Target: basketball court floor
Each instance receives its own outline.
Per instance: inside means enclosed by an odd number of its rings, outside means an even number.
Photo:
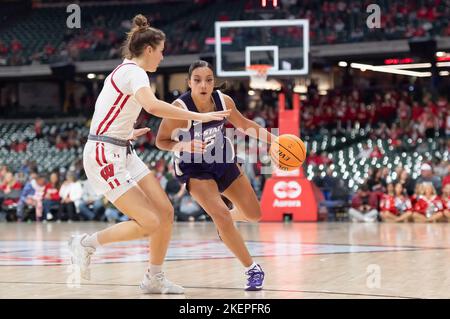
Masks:
[[[450,298],[450,224],[362,224],[340,223],[277,223],[239,224],[238,227],[243,235],[253,256],[263,266],[266,273],[265,290],[260,292],[245,292],[242,288],[245,282],[241,265],[228,251],[218,238],[213,224],[208,222],[176,223],[165,267],[168,278],[186,287],[186,295],[143,295],[138,287],[147,264],[148,245],[145,240],[111,245],[100,249],[93,259],[91,281],[78,282],[68,263],[67,239],[74,233],[92,232],[105,228],[108,224],[102,223],[0,224],[0,298],[144,298],[229,299],[240,298],[244,299],[360,298]]]

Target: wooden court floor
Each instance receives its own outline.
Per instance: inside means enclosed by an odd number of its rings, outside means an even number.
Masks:
[[[12,223],[0,223],[0,298],[174,298],[201,299],[214,298],[225,299],[244,298],[290,299],[317,298],[450,298],[450,224],[362,224],[340,223],[277,223],[237,224],[257,262],[262,265],[266,273],[265,290],[260,292],[245,292],[242,288],[245,282],[242,268],[237,259],[233,258],[218,238],[213,224],[206,222],[191,223],[176,223],[164,270],[169,278],[187,288],[183,296],[145,295],[137,288],[147,264],[148,245],[145,240],[111,245],[100,249],[93,260],[91,281],[78,282],[68,265],[68,253],[66,242],[71,234],[96,231],[107,227],[105,223],[18,224]]]

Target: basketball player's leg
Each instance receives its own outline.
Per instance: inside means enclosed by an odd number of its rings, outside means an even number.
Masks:
[[[248,178],[245,174],[241,174],[238,178],[234,180],[231,184],[222,194],[226,197],[233,203],[234,207],[230,212],[233,220],[238,221],[256,222],[260,220],[261,216],[261,210],[259,202],[257,197],[254,191]]]
[[[218,187],[215,181],[211,179],[200,180],[202,179],[189,178],[189,191],[192,196],[197,202],[208,214],[213,220],[218,229],[223,242],[230,250],[241,262],[246,267],[252,266],[253,261],[241,235],[236,228],[230,215],[229,210],[221,198]]]
[[[103,230],[90,235],[86,234],[78,235],[73,236],[69,242],[69,248],[71,252],[71,262],[79,271],[82,278],[90,280],[90,260],[97,248],[103,245],[111,243],[138,239],[153,234],[159,226],[160,222],[156,212],[156,208],[151,201],[149,201],[142,189],[136,183],[134,186],[128,185],[117,192],[106,194],[107,198],[123,213],[127,215],[131,220],[120,223]]]
[[[137,182],[139,186],[142,189],[149,201],[151,201],[156,208],[155,212],[159,218],[160,224],[156,231],[152,235],[150,239],[150,261],[151,265],[162,265],[164,261],[171,237],[174,217],[174,209],[169,199],[157,180],[151,172]]]
[[[119,223],[97,233],[98,244],[103,245],[115,242],[134,240],[149,236],[156,231],[160,224],[160,220],[157,212],[158,208],[153,202],[149,200],[144,191],[138,185],[131,188],[113,202],[113,203],[123,214],[127,215],[131,220]]]
[[[212,218],[218,230],[220,238],[241,262],[245,268],[245,274],[248,279],[244,290],[253,291],[262,290],[265,274],[260,265],[254,262],[248,250],[242,237],[235,226],[229,210],[221,197],[220,191],[224,192],[233,182],[240,178],[239,171],[235,172],[226,176],[220,181],[209,180],[189,179],[189,189],[191,194],[203,208]],[[249,214],[250,218],[243,214],[246,220],[255,220],[260,218]],[[241,204],[242,208],[236,207],[238,212],[241,210],[246,210],[248,206]],[[244,194],[241,188],[241,196]]]
[[[158,181],[134,151],[127,155],[127,169],[132,179],[144,193],[148,201],[155,207],[154,212],[158,218],[159,222],[159,227],[149,237],[149,264],[140,287],[144,293],[169,294],[184,294],[184,288],[172,282],[166,278],[162,268],[169,244],[171,236],[174,217],[174,210],[166,194]]]

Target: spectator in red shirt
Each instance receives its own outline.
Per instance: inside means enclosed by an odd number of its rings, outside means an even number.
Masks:
[[[450,219],[450,184],[448,184],[443,188],[442,199],[442,200],[444,208],[444,214],[445,218],[449,223]]]
[[[383,157],[383,155],[381,151],[378,146],[375,146],[373,150],[370,155],[370,158],[377,158],[379,159]]]
[[[59,180],[58,174],[55,172],[50,175],[49,181],[46,185],[44,190],[43,201],[43,220],[45,221],[49,219],[49,214],[52,208],[56,211],[60,210],[59,209],[61,199],[59,194],[59,190],[61,186]]]
[[[12,39],[11,46],[11,51],[14,53],[18,53],[23,50],[23,45],[21,43],[18,39],[14,39],[13,41]]]
[[[413,105],[411,113],[412,113],[412,120],[414,121],[418,121],[421,116],[422,115],[424,110],[423,107],[420,106],[418,102],[414,102]]]
[[[44,48],[44,52],[47,57],[49,57],[53,55],[54,53],[55,55],[56,49],[51,43],[47,43]]]
[[[58,135],[56,138],[56,145],[55,145],[58,150],[62,150],[70,148],[69,147],[69,145],[67,141],[60,136]]]
[[[7,172],[4,177],[3,183],[0,186],[0,192],[2,193],[3,201],[2,206],[6,208],[12,206],[14,206],[19,201],[20,195],[22,188],[23,187],[21,183],[16,180],[12,172]]]
[[[450,164],[448,164],[447,169],[447,175],[443,178],[442,182],[442,186],[443,188],[448,184],[450,184]]]
[[[8,48],[6,44],[4,42],[0,41],[0,56],[3,56],[1,55],[6,56],[8,53]]]
[[[387,222],[394,222],[397,217],[397,213],[395,205],[395,199],[394,186],[392,183],[388,183],[387,186],[387,191],[381,196],[380,207],[380,215],[382,219],[382,221]]]
[[[443,220],[444,215],[444,211],[443,204],[440,198],[437,194],[435,189],[432,183],[424,183],[423,189],[424,195],[419,198],[414,207],[413,217],[415,222],[435,222]]]
[[[410,200],[406,194],[401,183],[397,183],[394,188],[393,195],[386,196],[382,198],[380,205],[381,215],[383,221],[390,222],[407,222],[411,220],[413,215],[412,209],[412,205]]]
[[[21,140],[17,142],[13,142],[10,146],[11,151],[18,152],[25,152],[27,149],[27,145],[26,141],[22,140]]]
[[[35,121],[34,125],[35,135],[36,138],[39,139],[44,137],[42,130],[43,128],[43,123],[42,119],[38,118]]]
[[[399,119],[400,123],[400,128],[404,128],[407,127],[411,116],[411,112],[410,108],[404,101],[400,101],[398,110],[397,111],[397,115]]]

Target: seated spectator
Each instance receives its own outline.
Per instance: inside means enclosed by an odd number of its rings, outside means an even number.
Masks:
[[[444,177],[442,181],[442,185],[443,189],[446,185],[450,184],[450,164],[448,164],[447,167],[447,173],[445,177]]]
[[[380,205],[381,217],[383,221],[388,222],[406,222],[412,220],[412,207],[410,199],[405,194],[402,184],[397,183],[394,188],[393,184],[388,184],[388,193],[382,199]]]
[[[450,220],[450,184],[446,184],[444,188],[443,189],[442,200],[444,208],[444,215],[448,223]]]
[[[357,159],[366,159],[366,160],[370,158],[373,151],[367,144],[364,144],[358,155],[354,158]]]
[[[12,52],[14,53],[18,53],[22,51],[23,50],[23,46],[21,42],[16,38],[12,40],[10,46]]]
[[[368,185],[370,191],[378,192],[382,192],[387,185],[386,181],[383,177],[383,171],[384,170],[375,168],[372,172],[367,181],[367,185]]]
[[[360,188],[355,196],[353,197],[351,207],[349,211],[350,218],[352,222],[376,222],[378,215],[378,209],[377,211],[378,204],[377,195],[374,193],[369,191],[367,184],[363,184]]]
[[[196,201],[194,201],[192,197],[188,195],[185,195],[181,200],[179,212],[176,216],[178,221],[194,221],[198,219],[205,214],[205,213],[201,207],[200,207]]]
[[[89,221],[96,220],[102,220],[102,214],[104,209],[103,200],[103,196],[96,194],[89,182],[86,180],[81,182],[82,191],[82,198],[75,202],[77,210],[82,218]]]
[[[129,220],[128,216],[122,213],[109,201],[104,196],[103,201],[103,205],[105,208],[105,217],[107,221],[107,222],[114,223],[120,222],[127,221]]]
[[[35,138],[38,139],[43,138],[44,136],[42,131],[43,129],[44,123],[42,119],[38,118],[37,118],[34,123]]]
[[[329,193],[325,196],[325,200],[319,204],[327,208],[327,212],[328,216],[327,220],[332,221],[336,220],[336,210],[340,208],[348,208],[349,204],[350,195],[350,191],[343,180],[333,177],[334,181],[332,182],[333,188],[330,189]],[[328,182],[323,185],[330,185],[332,184]]]
[[[370,154],[370,158],[375,158],[380,159],[384,156],[383,155],[381,151],[378,146],[375,146],[373,150]]]
[[[394,222],[397,217],[397,213],[395,205],[395,195],[394,186],[392,183],[388,183],[387,186],[387,192],[383,194],[382,194],[380,202],[380,214],[382,221],[387,222]]]
[[[402,170],[397,181],[397,182],[401,184],[403,188],[406,192],[408,196],[412,196],[414,193],[414,181],[406,170]]]
[[[25,216],[25,208],[26,206],[35,208],[36,221],[40,221],[42,219],[43,207],[43,197],[46,181],[44,176],[39,175],[36,173],[31,173],[29,182],[24,186],[19,201],[17,205],[17,221],[20,222],[24,220]]]
[[[66,179],[62,185],[60,189],[59,194],[61,198],[61,203],[57,218],[57,222],[61,222],[62,218],[70,222],[70,221],[75,220],[76,214],[77,213],[75,203],[81,199],[83,192],[82,188],[81,183],[77,181],[75,175],[72,173],[68,173]]]
[[[413,214],[414,222],[435,222],[443,220],[444,215],[444,211],[443,204],[440,198],[437,194],[433,184],[428,182],[423,184],[423,191],[424,193],[415,204]]]
[[[43,200],[43,219],[44,221],[53,219],[53,215],[50,213],[51,209],[54,209],[59,212],[59,208],[61,200],[59,193],[60,186],[58,174],[54,171],[50,176],[49,181],[45,187],[44,191]]]
[[[421,174],[422,175],[417,178],[416,183],[420,183],[419,184],[428,182],[433,184],[434,188],[439,195],[441,192],[442,186],[441,181],[439,177],[433,174],[433,171],[431,165],[424,162],[421,166]]]
[[[14,208],[15,209],[19,201],[22,188],[22,184],[14,177],[13,173],[9,171],[5,173],[2,184],[0,184],[0,212],[6,211],[10,210]]]

